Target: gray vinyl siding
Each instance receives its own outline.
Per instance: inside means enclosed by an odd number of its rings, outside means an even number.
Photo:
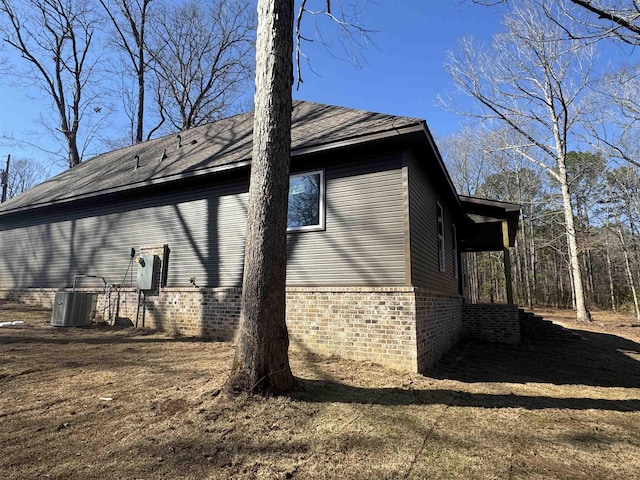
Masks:
[[[121,283],[129,262],[129,247],[169,244],[170,251],[167,286],[188,286],[192,276],[198,286],[241,286],[248,187],[247,179],[239,180],[211,181],[211,185],[165,193],[156,193],[142,199],[115,200],[94,205],[76,205],[44,214],[26,213],[0,217],[0,288],[23,287],[71,287],[76,272],[104,276],[108,283]],[[399,285],[404,283],[403,189],[400,156],[384,160],[396,167],[373,168],[361,165],[326,168],[326,227],[324,231],[290,233],[288,240],[288,284],[293,285]],[[83,280],[82,285],[101,285],[95,280]],[[132,277],[128,275],[124,283],[128,285],[137,268],[134,263]]]
[[[352,175],[345,169],[326,169],[326,231],[290,233],[288,239],[288,284],[293,286],[316,285],[404,285],[405,273],[402,170],[399,159],[395,169]]]
[[[246,187],[241,181],[212,187],[192,189],[173,194],[107,204],[85,209],[61,210],[43,217],[15,221],[11,230],[5,218],[0,223],[0,241],[3,247],[0,256],[0,287],[70,287],[75,273],[85,273],[104,276],[108,283],[121,283],[129,262],[129,248],[134,247],[139,252],[140,246],[168,244],[171,249],[168,276],[168,285],[189,285],[189,279],[194,276],[198,285],[237,285],[242,273],[241,267],[226,259],[242,255],[243,248],[245,200],[240,200]],[[224,232],[225,244],[220,245],[218,232]],[[91,282],[96,280],[82,280],[84,286]],[[135,282],[135,264],[132,278]],[[129,275],[124,283],[129,285]],[[221,257],[226,260],[218,262]]]
[[[411,281],[414,286],[422,287],[435,292],[446,294],[454,294],[458,292],[458,280],[454,277],[453,264],[453,255],[451,226],[452,218],[451,210],[443,198],[439,195],[436,187],[429,176],[428,172],[412,153],[407,152],[409,175],[409,209],[411,265]],[[437,202],[442,206],[444,214],[445,272],[440,272],[438,258],[437,231]]]

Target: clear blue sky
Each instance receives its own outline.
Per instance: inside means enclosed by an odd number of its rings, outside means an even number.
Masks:
[[[500,29],[502,12],[498,9],[472,6],[468,0],[358,0],[362,25],[377,32],[370,35],[374,45],[359,51],[361,59],[359,67],[348,60],[337,40],[330,37],[333,55],[317,42],[311,45],[305,45],[305,52],[310,58],[313,71],[303,64],[304,82],[298,91],[294,91],[294,98],[374,111],[426,119],[434,135],[441,137],[460,130],[457,117],[436,106],[437,96],[453,89],[444,65],[447,51],[454,48],[459,38],[467,34],[487,41]],[[23,137],[26,132],[43,129],[38,123],[49,107],[47,103],[30,98],[24,87],[7,85],[11,81],[5,76],[0,83],[0,164],[10,153],[13,158],[36,157],[46,160],[46,155],[34,149],[11,146],[2,137],[8,136]],[[307,34],[313,34],[313,25],[307,21]]]
[[[369,28],[376,31],[371,37],[375,45],[360,52],[363,58],[360,68],[347,61],[334,58],[318,45],[308,48],[311,65],[316,74],[305,68],[303,72],[304,84],[294,94],[294,98],[425,119],[435,136],[444,136],[459,131],[459,118],[437,106],[437,96],[453,90],[453,85],[444,67],[448,51],[456,48],[458,40],[465,35],[471,35],[480,40],[490,41],[493,34],[501,30],[502,9],[472,6],[470,1],[454,0],[382,0],[375,2],[361,2],[363,23]]]

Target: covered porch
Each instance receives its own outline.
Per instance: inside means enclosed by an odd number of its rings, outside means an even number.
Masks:
[[[521,339],[520,322],[518,308],[514,301],[511,267],[510,247],[515,246],[520,210],[520,205],[467,196],[459,196],[465,217],[460,242],[460,252],[502,252],[502,262],[506,295],[506,303],[474,303],[465,301],[463,305],[463,327],[465,336],[486,341],[505,343],[519,343]]]
[[[515,246],[516,236],[520,212],[520,205],[469,196],[459,195],[460,200],[465,216],[461,237],[459,241],[460,251],[464,253],[500,251],[503,253],[503,269],[505,281],[507,304],[514,304],[513,287],[511,272],[511,259],[509,249]]]

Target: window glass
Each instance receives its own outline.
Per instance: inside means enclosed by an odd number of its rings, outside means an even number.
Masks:
[[[290,176],[290,181],[288,203],[288,215],[287,222],[288,230],[302,230],[323,228],[323,178],[324,176],[322,171],[314,171]]]

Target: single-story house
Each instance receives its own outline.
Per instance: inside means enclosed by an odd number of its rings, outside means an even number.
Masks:
[[[427,370],[465,333],[511,341],[520,337],[513,305],[484,306],[475,310],[464,302],[461,251],[505,250],[514,243],[519,209],[512,204],[458,196],[425,121],[296,100],[292,114],[292,144],[287,271],[287,323],[292,341],[314,352],[335,354],[418,372]],[[75,276],[81,274],[102,277],[109,293],[99,297],[98,314],[112,316],[116,290],[120,317],[144,316],[146,326],[222,340],[233,340],[239,319],[248,185],[251,164],[252,112],[99,155],[0,205],[0,298],[42,303],[50,307],[55,292],[62,289],[102,290],[102,280]],[[131,264],[131,248],[136,254],[158,255],[158,281],[140,299],[135,290],[137,264]]]

